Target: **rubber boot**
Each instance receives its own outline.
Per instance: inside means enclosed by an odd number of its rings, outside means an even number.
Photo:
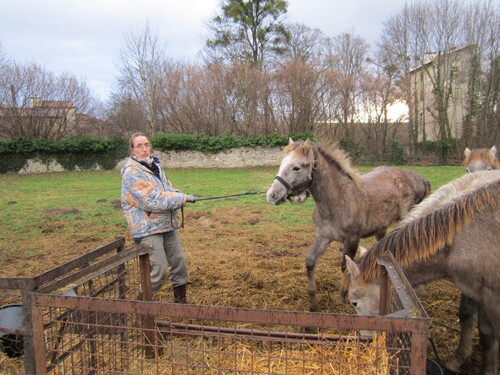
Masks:
[[[174,303],[178,303],[185,304],[187,303],[186,296],[186,284],[172,288],[174,289]]]

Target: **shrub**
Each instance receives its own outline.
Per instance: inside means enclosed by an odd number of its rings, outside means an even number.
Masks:
[[[0,173],[13,172],[19,171],[29,158],[37,158],[43,161],[54,159],[67,170],[84,169],[92,169],[99,165],[102,169],[113,169],[119,161],[128,155],[128,140],[119,136],[113,136],[107,139],[85,135],[71,137],[56,141],[23,138],[7,141],[0,141]],[[288,144],[289,136],[281,136],[275,133],[264,136],[255,135],[250,137],[236,136],[225,134],[218,136],[202,136],[186,134],[169,134],[160,132],[151,137],[151,142],[154,148],[163,151],[195,150],[207,153],[214,153],[233,148],[262,146],[267,147],[284,146]],[[296,140],[314,139],[312,132],[290,134],[290,137]]]
[[[406,164],[406,162],[405,153],[403,147],[399,144],[399,139],[395,138],[392,138],[389,145],[388,156],[388,160],[390,164],[397,165],[402,165]]]

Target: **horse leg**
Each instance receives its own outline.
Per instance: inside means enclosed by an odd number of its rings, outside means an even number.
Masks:
[[[310,306],[309,310],[312,312],[318,311],[318,302],[316,296],[316,290],[317,288],[314,275],[314,271],[316,263],[319,258],[324,252],[330,243],[331,242],[328,238],[323,237],[317,233],[312,247],[308,253],[306,257],[306,265],[308,280],[308,285],[307,289],[309,297],[310,302]]]
[[[353,259],[355,257],[359,244],[359,238],[354,239],[348,239],[343,242],[343,247],[341,267],[342,273],[344,273],[346,269],[346,255]],[[339,299],[336,303],[341,304],[345,303],[347,296],[348,291],[341,287]]]
[[[496,375],[498,367],[498,356],[499,344],[494,331],[494,328],[489,318],[483,309],[481,305],[478,305],[478,313],[479,333],[482,350],[481,375]]]
[[[454,357],[446,363],[446,367],[454,371],[458,372],[461,366],[469,359],[472,354],[473,349],[472,346],[472,341],[476,324],[478,312],[478,303],[462,294],[461,295],[459,310],[459,318],[461,329],[459,343],[454,353]]]

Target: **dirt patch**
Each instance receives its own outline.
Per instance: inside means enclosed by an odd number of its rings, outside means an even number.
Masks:
[[[81,214],[81,211],[77,209],[73,208],[71,209],[50,209],[42,211],[43,213],[55,215],[74,214]]]
[[[111,202],[114,208],[121,211],[122,209],[121,205],[121,201],[120,199],[116,199]]]

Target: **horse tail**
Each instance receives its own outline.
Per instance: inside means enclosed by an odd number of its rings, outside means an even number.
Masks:
[[[418,204],[431,193],[431,185],[429,181],[423,176],[413,171],[409,170],[405,170],[411,182],[411,184],[415,193],[414,198],[413,204]]]
[[[418,189],[416,189],[416,200],[415,204],[419,203],[431,193],[431,186],[430,181],[428,181],[425,177],[421,176],[421,182],[422,183],[418,184]]]

